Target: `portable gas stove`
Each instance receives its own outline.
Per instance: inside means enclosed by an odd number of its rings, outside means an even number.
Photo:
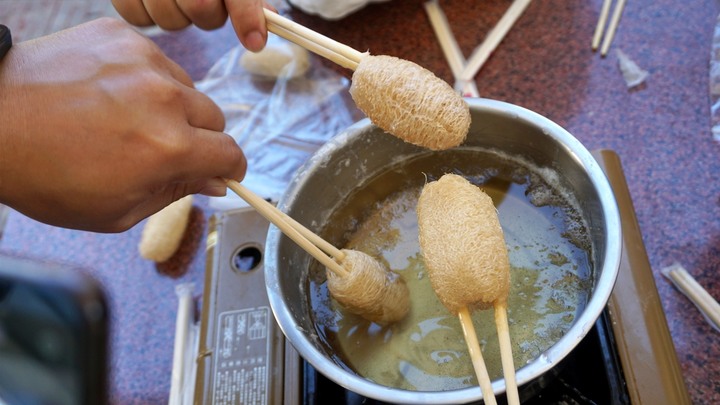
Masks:
[[[213,218],[208,239],[208,252],[194,403],[219,404],[381,404],[338,386],[305,362],[285,339],[274,320],[266,294],[263,270],[263,255],[268,222],[252,209],[240,209],[219,214]],[[604,150],[593,153],[609,178],[619,206],[623,231],[623,255],[617,282],[606,309],[583,341],[553,369],[539,378],[519,388],[523,404],[690,404],[689,400],[645,250],[620,162],[615,152]],[[504,403],[504,395],[498,401]]]

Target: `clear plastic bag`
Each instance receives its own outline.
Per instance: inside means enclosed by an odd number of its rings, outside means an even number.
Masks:
[[[390,0],[290,0],[289,3],[305,12],[309,14],[317,15],[328,20],[338,20],[364,7],[368,4],[388,1]]]
[[[329,139],[352,123],[353,118],[343,95],[347,93],[349,80],[319,63],[319,57],[313,54],[306,55],[310,64],[304,73],[294,78],[295,64],[304,62],[293,56],[277,78],[249,72],[241,63],[242,56],[247,51],[238,46],[227,53],[212,67],[205,78],[195,84],[196,88],[208,95],[220,106],[226,117],[226,133],[232,136],[243,149],[248,161],[248,172],[242,184],[263,197],[278,200],[297,168],[316,150]],[[211,207],[221,210],[246,205],[229,192],[227,197],[211,198]],[[266,48],[297,46],[271,34]]]
[[[618,61],[618,65],[620,69],[628,89],[631,89],[643,83],[649,75],[649,72],[642,69],[620,49],[616,49],[616,53]]]
[[[720,141],[720,16],[717,16],[716,23],[713,34],[710,58],[709,75],[709,93],[711,105],[711,130],[714,141]]]

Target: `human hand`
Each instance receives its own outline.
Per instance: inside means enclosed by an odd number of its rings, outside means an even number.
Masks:
[[[263,11],[263,7],[274,9],[262,0],[112,0],[113,5],[122,17],[132,24],[138,26],[144,26],[157,25],[164,29],[171,30],[178,30],[193,24],[203,29],[213,29],[221,27],[229,16],[238,37],[243,46],[250,51],[257,52],[263,49],[267,40],[267,31]]]
[[[165,56],[155,44],[122,21],[104,18],[39,39],[16,44],[0,63],[0,202],[40,221],[57,226],[103,232],[123,231],[176,200],[188,194],[224,195],[226,188],[222,178],[241,180],[245,175],[246,163],[243,153],[230,136],[221,132],[225,124],[222,112],[212,100],[193,88],[193,82],[184,70]]]

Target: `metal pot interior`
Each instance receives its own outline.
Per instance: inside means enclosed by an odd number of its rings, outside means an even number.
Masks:
[[[591,328],[607,301],[616,277],[620,256],[620,233],[619,218],[613,195],[604,175],[588,151],[572,136],[556,124],[528,110],[502,102],[482,99],[467,99],[471,109],[472,122],[468,138],[460,148],[469,153],[478,151],[479,155],[496,153],[529,162],[544,172],[553,173],[559,185],[579,208],[589,244],[589,258],[592,268],[587,301],[567,332],[550,347],[525,365],[516,364],[518,384],[526,383],[545,373],[569,353]],[[353,220],[339,221],[337,213],[342,212],[360,215],[362,210],[409,184],[423,181],[423,174],[438,168],[418,166],[414,177],[397,168],[419,161],[433,162],[433,152],[411,145],[383,132],[364,119],[338,135],[316,153],[296,174],[278,207],[337,246],[345,244],[345,227],[352,227]],[[465,403],[479,400],[483,396],[477,387],[444,391],[420,392],[384,386],[373,382],[353,372],[318,334],[309,298],[308,278],[318,276],[309,273],[317,265],[310,256],[272,226],[266,244],[265,268],[268,293],[274,314],[285,335],[302,356],[319,371],[338,384],[359,394],[389,402],[416,403]],[[505,391],[504,381],[498,379],[492,383],[496,394]],[[342,224],[332,228],[328,223]]]

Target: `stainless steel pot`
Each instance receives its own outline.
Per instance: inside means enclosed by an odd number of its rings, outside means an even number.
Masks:
[[[471,110],[472,124],[464,146],[496,149],[512,156],[520,156],[540,167],[554,169],[580,204],[592,244],[593,284],[588,304],[565,335],[550,348],[517,371],[517,383],[522,385],[544,374],[568,354],[587,334],[604,308],[614,285],[621,256],[621,232],[619,215],[611,188],[601,168],[582,144],[569,133],[548,119],[526,109],[503,102],[474,98],[467,100]],[[377,384],[354,373],[336,362],[333,355],[318,339],[310,312],[305,285],[312,258],[272,226],[267,237],[265,260],[266,283],[271,306],[277,320],[286,337],[306,360],[321,373],[338,384],[361,395],[387,402],[437,404],[466,403],[480,400],[482,395],[478,387],[446,391],[426,392],[402,390]],[[279,205],[282,210],[310,228],[320,229],[341,203],[364,181],[403,161],[428,152],[384,133],[365,119],[353,125],[326,144],[297,172]],[[493,381],[493,388],[496,393],[505,392],[504,380]]]

